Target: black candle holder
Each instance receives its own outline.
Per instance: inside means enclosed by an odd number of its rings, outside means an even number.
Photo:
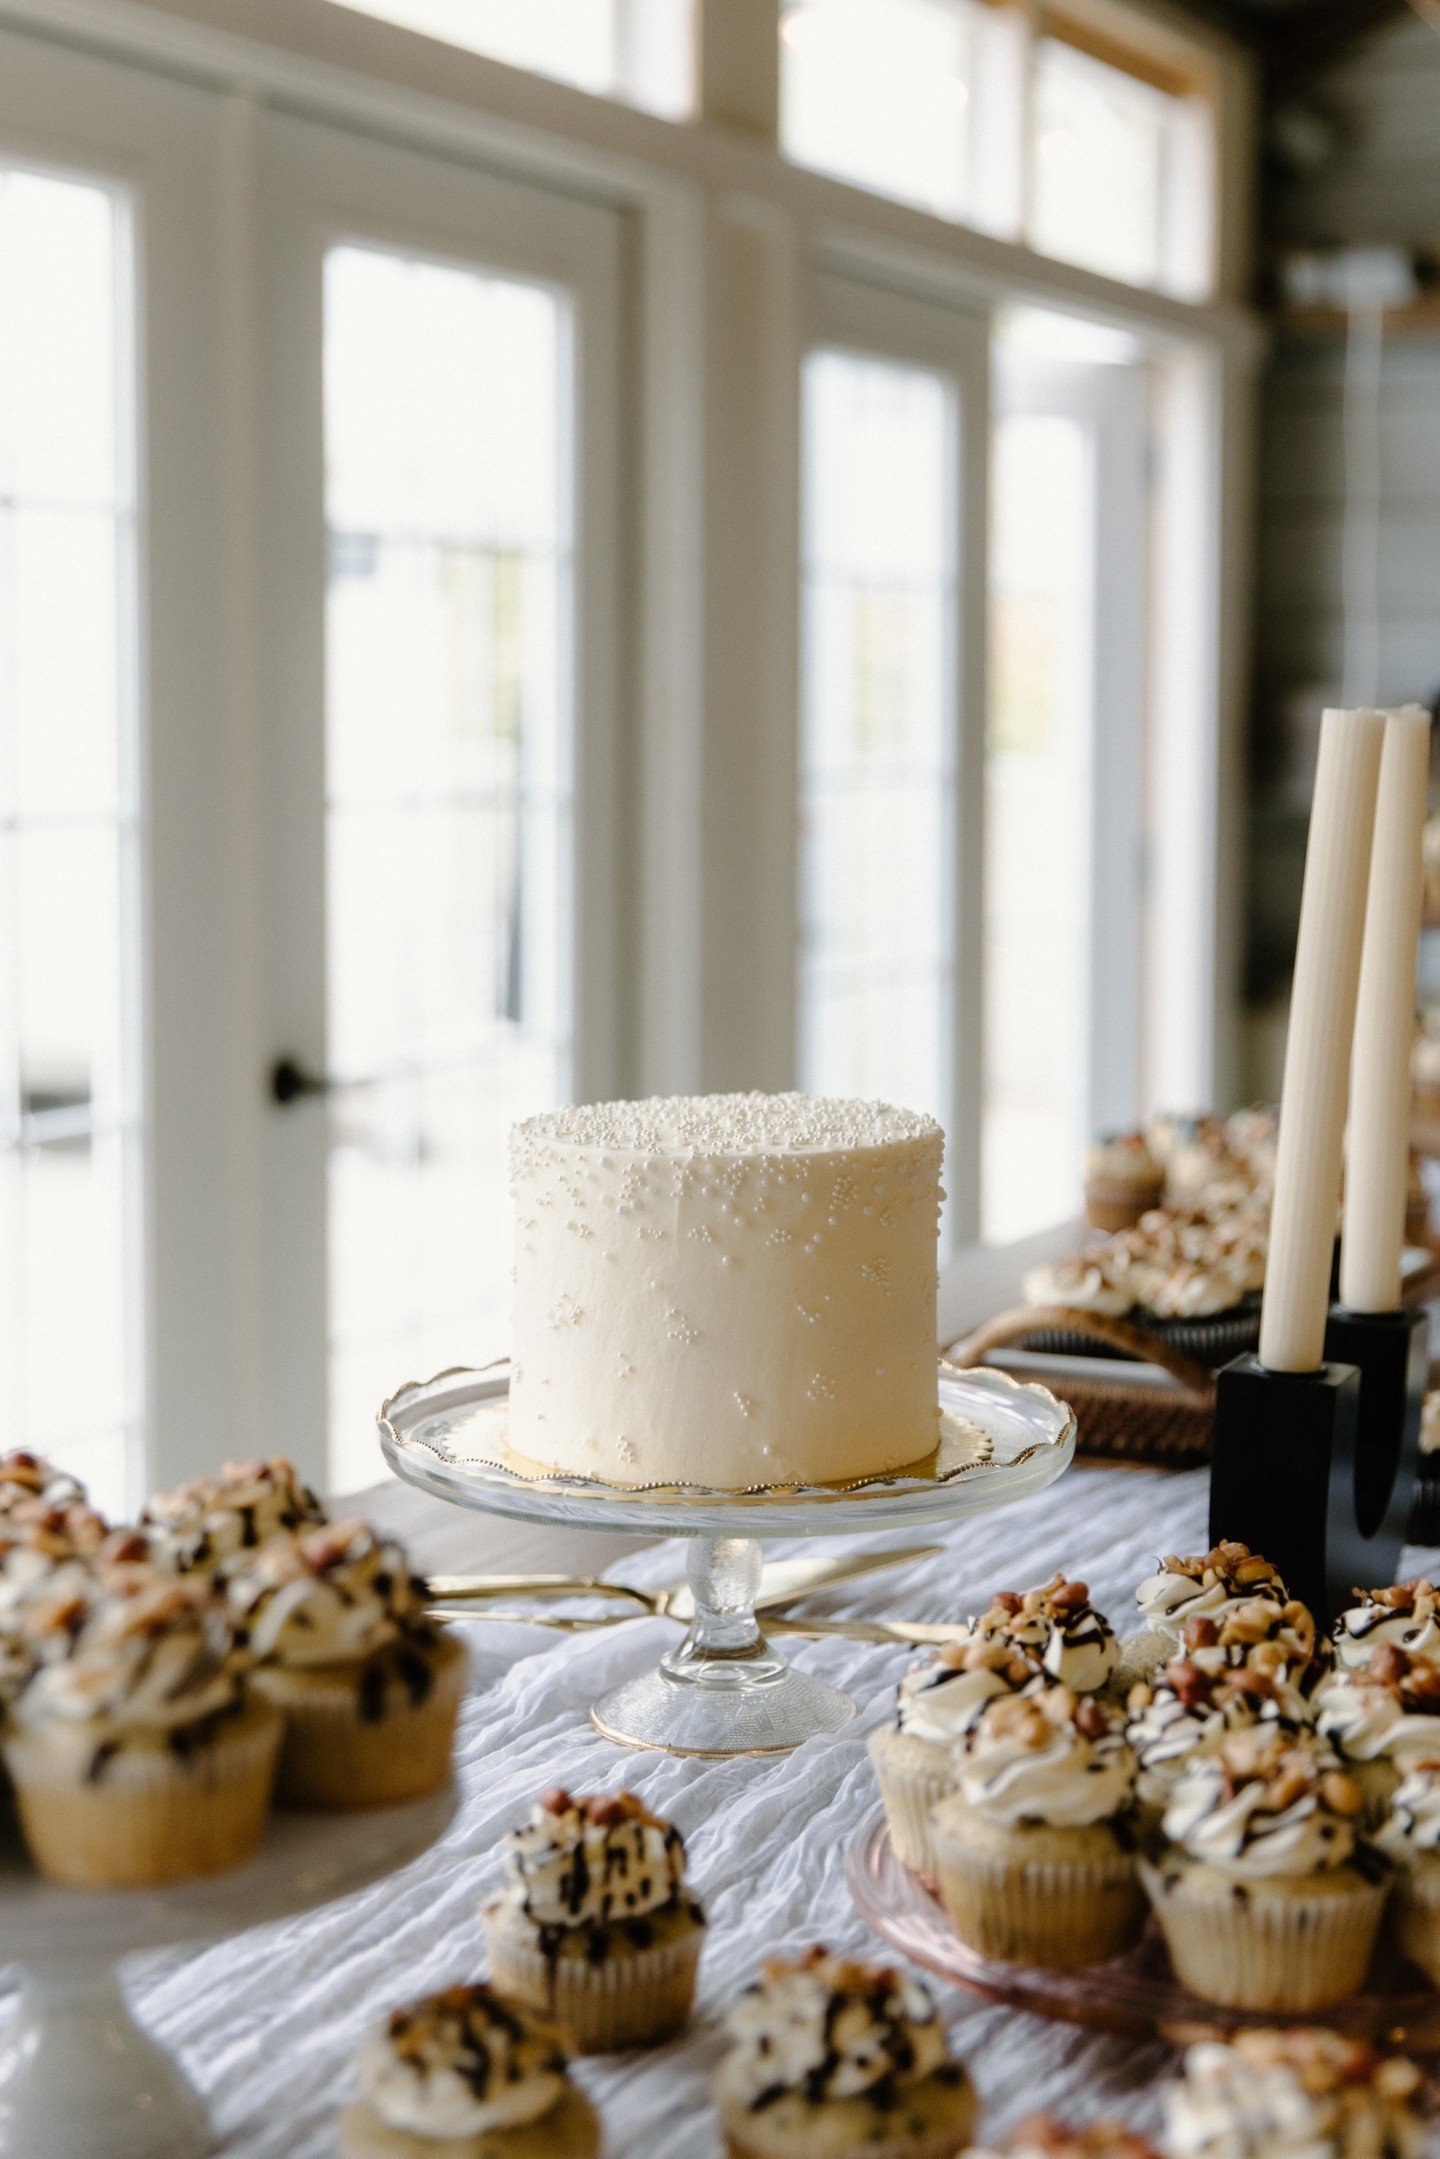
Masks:
[[[1394,1580],[1419,1495],[1421,1422],[1429,1368],[1429,1314],[1424,1307],[1404,1307],[1384,1313],[1359,1313],[1337,1305],[1329,1315],[1325,1344],[1326,1359],[1353,1364],[1361,1373],[1356,1472],[1356,1508],[1359,1526],[1370,1547],[1372,1573],[1364,1579],[1367,1587]]]
[[[1234,1360],[1218,1373],[1208,1524],[1211,1543],[1236,1539],[1273,1562],[1293,1595],[1308,1604],[1323,1627],[1352,1600],[1351,1589],[1393,1579],[1393,1572],[1375,1575],[1371,1540],[1361,1529],[1355,1500],[1361,1382],[1355,1365],[1327,1362],[1314,1372],[1296,1373],[1267,1369],[1253,1352]]]

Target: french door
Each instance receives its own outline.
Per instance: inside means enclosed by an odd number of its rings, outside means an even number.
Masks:
[[[569,1096],[615,1089],[620,965],[615,837],[621,758],[615,731],[614,642],[621,571],[616,465],[618,218],[451,163],[273,115],[261,121],[264,459],[261,722],[266,1120],[264,1355],[271,1376],[269,1438],[335,1487],[376,1475],[375,1408],[403,1380],[504,1349],[511,1250],[507,1144],[511,1121]]]
[[[990,693],[985,762],[983,1233],[991,1241],[1010,1242],[1078,1213],[1085,1144],[1094,1133],[1133,1124],[1141,1110],[1143,867],[1146,641],[1145,377],[1141,367],[1128,361],[1044,358],[1008,347],[1000,338],[994,373],[990,554]]]
[[[215,273],[222,219],[216,147],[223,101],[203,91],[0,30],[0,1394],[8,1443],[53,1452],[86,1478],[100,1504],[119,1511],[150,1484],[229,1449],[239,1372],[236,1322],[240,1299],[227,1201],[237,1100],[224,880],[194,872],[226,861],[234,746],[226,653],[224,534],[213,507],[223,494],[223,341]]]
[[[802,385],[801,664],[797,841],[800,938],[797,1065],[800,1085],[812,1091],[888,1098],[937,1117],[946,1133],[944,1245],[963,1245],[976,1235],[981,1062],[973,1002],[978,962],[985,645],[984,590],[988,328],[985,318],[830,278],[816,282]]]

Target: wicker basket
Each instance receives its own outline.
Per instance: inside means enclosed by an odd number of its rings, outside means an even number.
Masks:
[[[1215,1399],[1214,1372],[1147,1331],[1124,1320],[1065,1306],[1015,1308],[991,1320],[948,1350],[949,1361],[962,1367],[984,1364],[998,1348],[1025,1346],[1039,1336],[1081,1336],[1096,1358],[1094,1377],[1069,1370],[1053,1383],[1077,1413],[1079,1454],[1088,1459],[1121,1465],[1182,1469],[1208,1464]],[[1161,1389],[1137,1376],[1129,1377],[1123,1360],[1160,1367],[1178,1383]],[[1105,1350],[1113,1353],[1114,1361],[1102,1361]]]

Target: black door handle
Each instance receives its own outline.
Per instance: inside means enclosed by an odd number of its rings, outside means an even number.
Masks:
[[[327,1077],[310,1072],[293,1055],[282,1055],[274,1062],[269,1073],[268,1088],[270,1098],[277,1106],[288,1107],[306,1096],[323,1096],[331,1090],[331,1082]]]

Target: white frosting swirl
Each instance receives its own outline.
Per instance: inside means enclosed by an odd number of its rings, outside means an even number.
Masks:
[[[1209,1564],[1209,1554],[1200,1576],[1184,1571],[1177,1561],[1167,1561],[1158,1572],[1139,1583],[1135,1597],[1148,1628],[1177,1643],[1183,1639],[1187,1621],[1203,1616],[1219,1624],[1234,1617],[1245,1605],[1259,1603],[1275,1606],[1277,1612],[1289,1601],[1283,1584],[1274,1575],[1238,1583],[1229,1567]],[[1251,1558],[1247,1552],[1237,1564],[1247,1564]]]
[[[1107,1619],[1090,1604],[1085,1583],[1068,1581],[1058,1572],[1045,1586],[1023,1592],[1004,1592],[995,1597],[988,1609],[972,1623],[963,1644],[1003,1645],[1032,1661],[1050,1679],[1082,1693],[1097,1692],[1106,1685],[1119,1664],[1120,1650]]]
[[[1206,2040],[1187,2049],[1183,2079],[1164,2088],[1165,2148],[1171,2159],[1383,2159],[1410,2159],[1422,2149],[1422,2127],[1409,2103],[1420,2081],[1412,2065],[1400,2059],[1381,2061],[1365,2043],[1320,2029],[1290,2032],[1260,2030],[1243,2034],[1230,2044]]]
[[[203,1477],[151,1499],[142,1514],[142,1527],[152,1538],[156,1562],[180,1573],[226,1567],[240,1555],[260,1548],[277,1536],[325,1522],[325,1510],[289,1461],[280,1457],[243,1463],[226,1463],[217,1477]]]
[[[359,1663],[403,1639],[429,1637],[425,1584],[412,1575],[402,1547],[360,1522],[342,1522],[271,1540],[250,1562],[227,1578],[226,1593],[232,1617],[245,1631],[254,1660],[299,1668]]]
[[[1440,1711],[1423,1712],[1406,1707],[1401,1687],[1384,1683],[1367,1674],[1342,1671],[1326,1682],[1315,1696],[1315,1730],[1348,1759],[1367,1762],[1387,1758],[1401,1765],[1423,1758],[1440,1758]]]
[[[1431,1761],[1410,1767],[1391,1797],[1388,1817],[1375,1836],[1375,1841],[1391,1858],[1402,1864],[1410,1863],[1420,1854],[1440,1851],[1440,1761]]]
[[[1440,1390],[1430,1390],[1425,1396],[1422,1411],[1419,1451],[1422,1456],[1430,1456],[1440,1451]]]
[[[80,1480],[60,1469],[43,1457],[21,1448],[0,1456],[0,1514],[7,1514],[28,1502],[40,1501],[47,1509],[64,1508],[74,1505],[84,1506],[87,1501],[86,1488]]]
[[[533,1808],[528,1825],[512,1833],[506,1841],[512,1896],[535,1925],[545,1928],[601,1927],[614,1920],[639,1919],[675,1904],[683,1892],[685,1876],[684,1844],[678,1829],[648,1811],[631,1793],[585,1801],[557,1791]]]
[[[1016,1691],[995,1667],[983,1664],[968,1668],[938,1659],[913,1666],[901,1680],[897,1701],[897,1724],[902,1733],[948,1749],[969,1729],[989,1701]]]
[[[521,2004],[499,1997],[486,1985],[456,1987],[391,2016],[385,2028],[366,2044],[358,2064],[361,2092],[389,2128],[425,2139],[458,2141],[537,2122],[556,2107],[566,2088],[566,2048],[559,2028]]]
[[[62,1641],[69,1651],[56,1662],[44,1662],[17,1702],[14,1714],[24,1728],[85,1727],[87,1745],[109,1736],[171,1732],[234,1708],[239,1698],[240,1660],[224,1607],[205,1583],[141,1577],[136,1580],[99,1585],[75,1628],[74,1598],[64,1608],[54,1600],[39,1600],[26,1617],[25,1634],[42,1660],[51,1644]]]
[[[1082,1827],[1115,1817],[1134,1794],[1136,1760],[1115,1720],[1090,1698],[1077,1703],[1068,1689],[1055,1687],[1038,1696],[1020,1696],[988,1705],[954,1753],[957,1786],[967,1803],[988,1819],[1001,1824],[1041,1823],[1058,1827]]]
[[[1318,1782],[1319,1760],[1311,1750],[1292,1749],[1291,1758],[1306,1763],[1308,1774],[1296,1796],[1279,1805],[1273,1784],[1263,1775],[1235,1778],[1222,1754],[1194,1757],[1176,1781],[1162,1821],[1167,1838],[1193,1858],[1239,1878],[1298,1877],[1341,1866],[1356,1846],[1353,1820],[1328,1806]]]
[[[1413,1593],[1413,1602],[1403,1606],[1392,1601],[1395,1591],[1364,1594],[1359,1604],[1341,1612],[1334,1629],[1336,1654],[1340,1665],[1350,1669],[1367,1668],[1375,1649],[1383,1645],[1397,1648],[1416,1658],[1440,1664],[1440,1613],[1434,1588],[1428,1581],[1398,1586],[1401,1594]]]
[[[736,2001],[725,2018],[734,2046],[722,2072],[727,2092],[757,2111],[784,2092],[801,2092],[813,2103],[861,2097],[884,2086],[916,2082],[931,2076],[948,2061],[944,2032],[928,1990],[912,1976],[894,1969],[841,1962],[818,1951],[795,1963],[773,1963]]]
[[[1164,1804],[1183,1765],[1194,1754],[1215,1747],[1227,1734],[1264,1723],[1294,1735],[1307,1727],[1307,1709],[1295,1689],[1283,1684],[1270,1693],[1254,1693],[1220,1682],[1185,1699],[1167,1675],[1168,1670],[1132,1692],[1149,1698],[1127,1709],[1126,1737],[1138,1761],[1137,1796],[1151,1804]]]

